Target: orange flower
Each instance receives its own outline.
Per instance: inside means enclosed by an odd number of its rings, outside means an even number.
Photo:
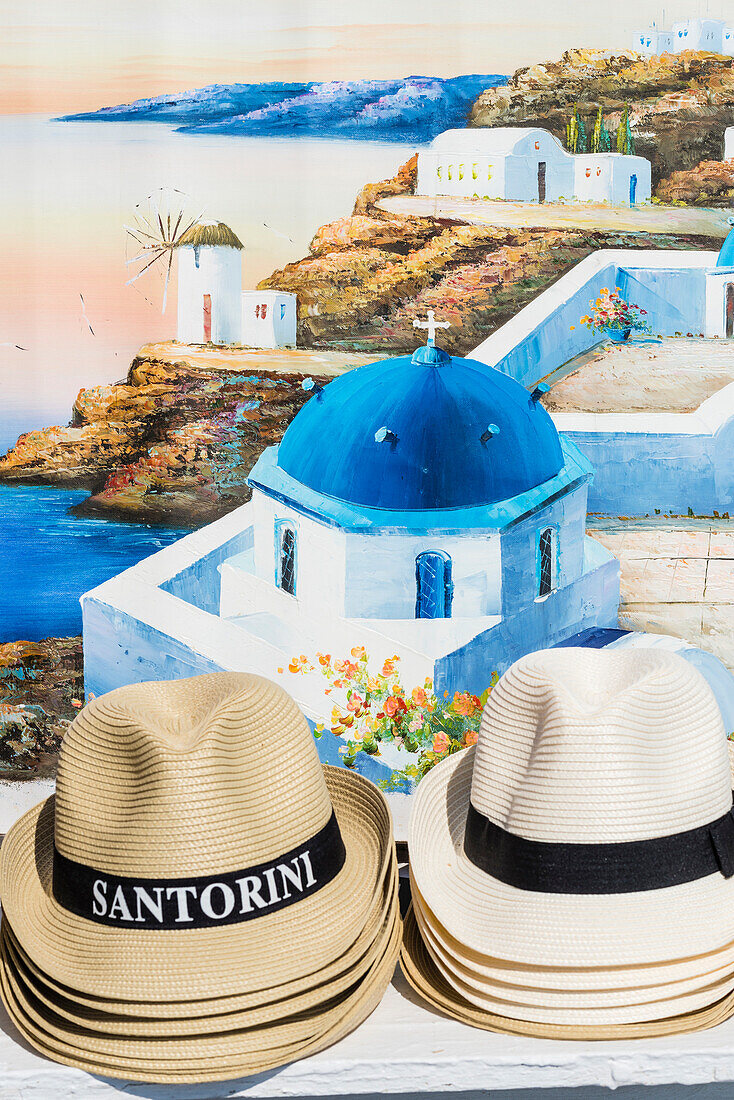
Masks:
[[[317,653],[320,665],[324,666],[328,666],[331,661],[331,655],[327,654]]]
[[[298,673],[300,670],[300,665],[297,660],[292,660],[288,666],[290,673]]]
[[[348,709],[356,714],[360,711],[364,701],[358,694],[354,694],[348,701],[347,706]]]
[[[357,659],[361,659],[366,657],[366,652],[364,646],[358,646],[351,649],[351,655]]]
[[[605,288],[601,288],[600,294],[602,295],[606,295],[610,294],[608,288],[604,287]]]
[[[399,708],[399,701],[393,696],[389,696],[385,702],[384,707],[384,711],[389,717],[393,717],[397,712]]]
[[[469,730],[465,733],[463,742],[465,746],[469,746],[477,743],[478,735],[476,731],[472,730]]]
[[[467,693],[460,693],[456,692],[453,701],[453,707],[456,713],[469,718],[474,712],[477,706],[474,701],[475,697],[473,697]]]
[[[394,661],[390,659],[386,659],[383,665],[382,671],[382,675],[386,677],[394,674],[395,670]]]
[[[432,747],[434,753],[442,753],[447,751],[450,745],[450,740],[447,734],[442,731],[440,731],[434,735]]]
[[[413,702],[419,706],[423,706],[427,704],[427,696],[425,690],[419,687],[417,687],[412,690],[411,697]]]

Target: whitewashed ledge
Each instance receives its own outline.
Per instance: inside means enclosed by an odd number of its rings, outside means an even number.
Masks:
[[[533,1100],[595,1100],[602,1097],[635,1098],[644,1093],[646,1100],[728,1100],[734,1097],[734,1019],[701,1034],[636,1042],[574,1043],[511,1037],[482,1032],[440,1017],[420,1005],[398,975],[379,1008],[359,1029],[325,1052],[270,1073],[218,1084],[187,1086],[148,1085],[101,1078],[49,1062],[34,1053],[16,1033],[3,1010],[0,1016],[0,1097],[4,1100],[105,1100],[126,1096],[165,1100],[216,1100],[239,1097],[276,1098],[359,1096],[366,1100],[389,1096],[407,1099],[452,1097],[461,1100]]]

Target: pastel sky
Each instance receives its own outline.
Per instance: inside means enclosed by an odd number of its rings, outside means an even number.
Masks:
[[[625,47],[637,26],[707,13],[719,17],[731,8],[731,0],[669,0],[664,6],[653,0],[617,0],[610,5],[578,0],[384,0],[199,0],[3,0],[0,18],[0,113],[74,111],[217,82],[385,77],[412,74],[450,75],[469,72],[511,72],[520,66],[555,57],[570,46]]]

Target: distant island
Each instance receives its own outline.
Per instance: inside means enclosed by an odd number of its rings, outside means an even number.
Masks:
[[[88,112],[64,116],[61,121],[165,122],[187,133],[215,133],[252,136],[323,136],[349,139],[409,142],[425,142],[447,128],[466,125],[472,106],[482,92],[505,83],[507,76],[474,74],[447,78],[416,76],[386,80],[376,80],[212,85],[204,88],[150,98]]]

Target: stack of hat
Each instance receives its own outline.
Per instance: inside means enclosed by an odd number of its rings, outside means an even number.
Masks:
[[[0,894],[3,910],[0,975],[3,999],[16,1026],[36,1049],[56,1060],[99,1074],[153,1082],[199,1082],[225,1079],[270,1069],[328,1046],[360,1023],[376,1007],[390,980],[400,946],[397,875],[390,815],[383,795],[359,775],[320,765],[309,726],[291,698],[275,684],[247,674],[223,673],[174,682],[144,684],[118,689],[90,703],[75,719],[62,744],[56,796],[22,817],[6,836],[0,855]]]
[[[424,778],[416,793],[409,838],[413,907],[406,924],[402,962],[407,978],[429,1003],[461,1020],[487,1029],[562,1038],[619,1038],[680,1032],[709,1026],[734,1013],[734,823],[729,752],[718,706],[704,678],[678,655],[658,650],[592,650],[567,648],[522,657],[500,680],[487,700],[477,745],[445,760]]]

